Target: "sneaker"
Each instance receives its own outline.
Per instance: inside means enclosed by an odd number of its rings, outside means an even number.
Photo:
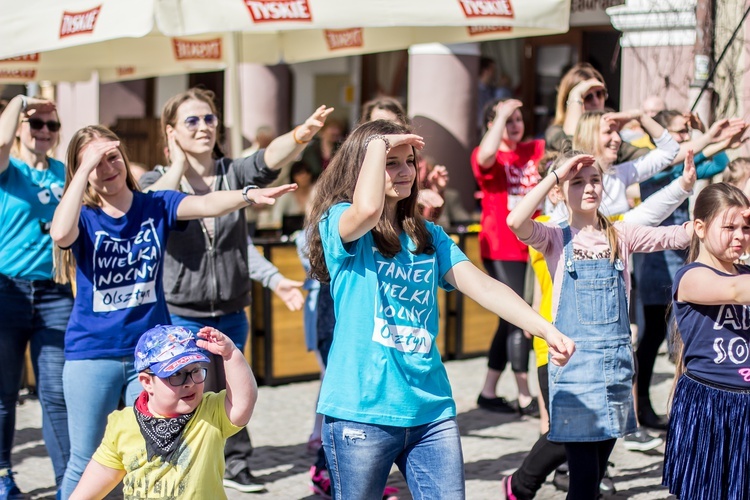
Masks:
[[[505,399],[501,397],[487,398],[480,394],[477,401],[477,405],[481,408],[494,412],[501,413],[516,413],[516,411]]]
[[[14,473],[9,469],[0,470],[0,499],[5,500],[23,500],[25,497],[17,486],[13,478]]]
[[[224,476],[223,483],[224,487],[231,488],[246,493],[250,493],[265,492],[265,485],[258,479],[254,477],[248,469],[243,469],[233,476]]]
[[[616,494],[616,489],[612,478],[609,472],[609,466],[606,470],[601,482],[600,483],[600,495],[605,496],[610,496]],[[611,462],[609,465],[612,466]]]
[[[501,485],[500,500],[517,500],[517,497],[513,494],[512,490],[511,485],[512,476],[507,476],[501,481]]]
[[[563,464],[555,470],[554,476],[552,482],[556,489],[560,491],[567,492],[569,488],[569,472],[567,464]]]
[[[310,470],[311,482],[310,487],[313,493],[325,499],[331,499],[331,484],[327,469],[319,469],[313,465]]]
[[[641,426],[633,433],[629,434],[624,437],[623,443],[626,449],[630,451],[646,452],[654,449],[663,443],[663,439],[658,436],[654,436],[645,431]]]
[[[534,397],[528,405],[523,407],[518,404],[518,413],[522,416],[526,415],[535,418],[540,418],[540,410],[538,400]]]

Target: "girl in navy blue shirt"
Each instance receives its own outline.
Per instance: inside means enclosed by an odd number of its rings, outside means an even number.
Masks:
[[[133,351],[140,334],[158,324],[171,324],[162,285],[163,259],[169,231],[182,228],[179,221],[208,217],[217,217],[256,203],[273,204],[274,198],[295,189],[294,184],[265,189],[248,186],[241,190],[217,192],[199,196],[189,196],[175,191],[139,192],[118,137],[104,126],[88,126],[75,133],[68,147],[65,190],[52,221],[50,235],[59,248],[57,276],[61,282],[70,279],[73,257],[76,263],[76,297],[65,337],[65,366],[63,370],[63,388],[69,413],[70,457],[62,486],[63,499],[71,494],[103,435],[108,414],[116,409],[121,398],[130,406],[141,391],[133,365]]]
[[[705,188],[697,198],[694,211],[694,233],[691,244],[689,263],[676,273],[673,286],[674,308],[681,350],[665,452],[663,483],[680,499],[714,498],[737,500],[750,498],[750,367],[750,308],[750,266],[735,264],[750,244],[750,202],[739,188],[720,182]]]

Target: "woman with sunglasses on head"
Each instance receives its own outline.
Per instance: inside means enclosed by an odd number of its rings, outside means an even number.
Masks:
[[[249,304],[250,280],[259,266],[257,252],[249,252],[254,259],[248,265],[248,242],[247,225],[244,211],[238,211],[216,218],[207,218],[191,221],[185,231],[173,234],[166,247],[164,275],[164,287],[172,323],[188,328],[195,333],[203,326],[212,326],[227,334],[241,351],[246,342],[249,325],[244,310]],[[323,125],[333,108],[321,106],[301,125],[272,141],[269,146],[245,158],[232,159],[224,157],[217,143],[219,122],[213,92],[204,89],[194,88],[171,97],[162,110],[162,130],[168,146],[170,166],[144,174],[139,183],[146,191],[177,190],[198,195],[253,186],[263,187],[276,180],[282,167],[294,160]],[[247,432],[240,432],[229,438],[225,451],[226,465],[225,485],[244,492],[261,491],[265,487],[250,474],[249,459],[253,449]],[[270,279],[268,286],[287,302],[285,296],[299,293],[296,287],[302,285],[277,274]],[[206,389],[219,391],[223,389],[221,373],[210,372]],[[218,362],[211,365],[221,367]]]
[[[0,364],[3,368],[3,375],[0,379],[0,498],[23,498],[13,479],[10,460],[15,424],[15,412],[27,343],[31,344],[32,361],[43,416],[42,430],[47,450],[52,462],[58,488],[62,480],[69,454],[68,424],[62,384],[64,334],[73,303],[71,287],[53,282],[53,245],[49,233],[49,227],[64,186],[65,166],[48,155],[59,141],[60,124],[54,104],[49,101],[19,95],[11,99],[0,118],[0,321],[3,325],[3,333],[0,337]]]

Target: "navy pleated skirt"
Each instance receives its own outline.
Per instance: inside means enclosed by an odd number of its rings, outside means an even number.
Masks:
[[[728,500],[750,500],[750,390],[735,389],[724,387],[702,380],[691,374],[685,374],[678,380],[671,412],[664,459],[663,484],[681,500],[715,499]]]

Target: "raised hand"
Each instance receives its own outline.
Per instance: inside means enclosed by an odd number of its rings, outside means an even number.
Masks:
[[[695,162],[694,161],[694,153],[692,149],[687,151],[687,155],[684,161],[684,167],[682,175],[680,179],[680,184],[683,190],[687,192],[692,190],[697,178]]]
[[[584,97],[593,90],[604,90],[605,88],[604,84],[598,80],[594,78],[586,80],[580,82],[570,90],[568,97],[568,101],[575,101],[579,100],[583,102]]]
[[[55,103],[49,100],[30,97],[26,97],[26,114],[28,115],[33,114],[29,111],[44,113],[56,111],[56,107]]]
[[[561,165],[553,171],[561,183],[574,177],[582,168],[594,165],[596,159],[591,155],[583,154],[581,155],[577,155],[567,160]]]
[[[632,120],[639,120],[643,114],[642,110],[635,109],[631,110],[624,111],[607,113],[603,115],[603,119],[608,122],[614,122],[619,130],[626,124]]]
[[[515,111],[517,109],[521,108],[523,104],[520,100],[514,99],[509,99],[507,100],[498,102],[495,108],[496,115],[495,117],[495,121],[500,120],[506,122]]]
[[[295,128],[295,138],[300,142],[309,142],[320,129],[324,126],[326,119],[334,110],[334,108],[322,105],[313,112],[311,116],[306,119],[304,123]]]
[[[78,170],[85,172],[86,176],[98,166],[104,156],[111,152],[116,151],[120,144],[120,141],[93,141],[84,147],[81,160],[80,165]]]
[[[391,134],[385,136],[388,140],[390,144],[391,148],[402,145],[407,144],[412,146],[420,150],[425,146],[424,140],[421,136],[414,134]]]
[[[229,359],[236,347],[232,340],[225,334],[214,328],[206,326],[200,329],[197,334],[198,338],[196,342],[197,346],[214,354],[220,356],[224,359]]]
[[[433,169],[428,175],[426,181],[426,187],[435,188],[439,192],[444,191],[447,186],[449,179],[449,175],[446,167],[442,165],[436,165]]]
[[[188,163],[186,155],[184,151],[175,138],[174,132],[172,129],[167,137],[168,157],[171,166],[179,167],[184,169]]]

